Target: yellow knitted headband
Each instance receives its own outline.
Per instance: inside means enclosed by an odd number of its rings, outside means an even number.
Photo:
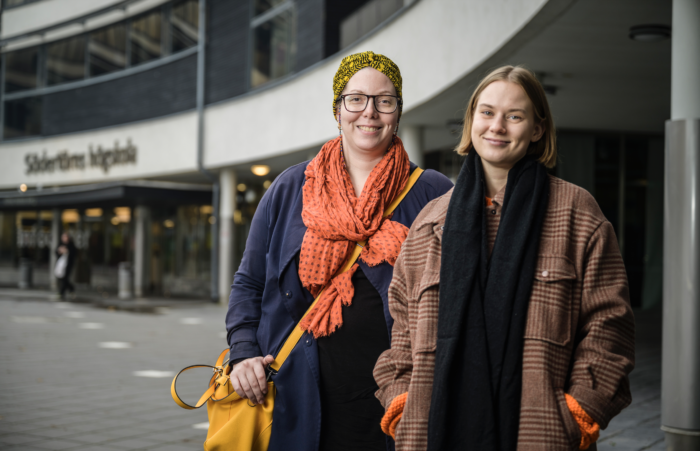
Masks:
[[[333,106],[333,114],[335,119],[337,116],[336,104],[339,97],[352,76],[362,69],[367,67],[371,67],[386,75],[395,87],[397,95],[401,100],[402,96],[402,78],[398,66],[391,60],[383,55],[369,51],[358,53],[348,56],[343,59],[333,80],[333,89],[334,93]],[[399,104],[399,118],[401,117],[402,109],[402,101]]]

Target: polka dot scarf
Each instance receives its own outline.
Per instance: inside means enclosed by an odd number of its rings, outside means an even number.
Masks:
[[[350,270],[340,275],[336,275],[351,253],[357,241],[368,240],[358,259],[373,267],[385,261],[393,266],[408,232],[408,228],[383,216],[384,210],[404,188],[408,180],[410,165],[408,157],[400,139],[395,136],[394,143],[370,174],[359,197],[357,197],[341,156],[341,138],[337,137],[324,145],[320,152],[309,164],[305,172],[306,180],[303,190],[303,202],[302,219],[307,228],[302,244],[300,256],[299,275],[303,285],[315,296],[325,287],[323,295],[301,323],[302,328],[316,337],[328,336],[343,324],[342,307],[351,305],[354,293],[351,279],[359,266],[356,262]]]

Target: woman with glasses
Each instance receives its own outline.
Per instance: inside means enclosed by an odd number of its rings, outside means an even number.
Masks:
[[[462,138],[456,152],[466,156],[454,190],[428,205],[414,223],[396,264],[388,300],[394,320],[391,349],[382,354],[374,373],[380,389],[376,395],[388,409],[382,425],[396,440],[396,450],[452,450],[501,451],[594,449],[598,432],[631,401],[628,376],[634,365],[634,324],[625,269],[611,222],[605,218],[593,197],[585,190],[547,174],[556,161],[556,133],[544,89],[531,71],[520,67],[504,66],[484,77],[467,104]]]
[[[425,170],[389,218],[382,217],[385,210],[404,189],[415,170],[397,134],[402,108],[402,79],[398,67],[386,56],[364,51],[344,58],[333,80],[333,114],[340,136],[326,143],[314,159],[287,169],[272,183],[256,210],[242,261],[233,283],[226,322],[232,367],[231,382],[238,395],[256,403],[263,402],[266,386],[266,369],[316,296],[323,294],[301,324],[305,333],[277,374],[271,376],[277,389],[269,450],[388,450],[392,446],[379,427],[384,410],[373,394],[378,390],[371,373],[379,355],[389,347],[393,321],[388,311],[387,296],[394,263],[411,224],[424,205],[448,191],[453,184],[438,172]],[[364,242],[358,261],[346,273],[338,272],[359,242]]]

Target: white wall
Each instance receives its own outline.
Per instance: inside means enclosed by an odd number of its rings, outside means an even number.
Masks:
[[[19,142],[12,142],[0,144],[0,188],[15,188],[24,182],[31,188],[39,184],[46,185],[64,185],[136,178],[192,171],[196,170],[196,113],[190,112],[159,119],[121,126],[42,139],[35,139]],[[65,150],[70,154],[86,154],[86,169],[55,170],[51,173],[26,174],[27,165],[24,160],[28,154],[41,154],[45,151],[49,157]],[[106,174],[102,169],[89,166],[89,147],[101,146],[106,149],[113,148],[116,140],[121,148],[126,145],[128,139],[137,149],[137,159],[136,164],[113,165]]]
[[[343,56],[368,50],[387,55],[400,66],[403,78],[404,112],[408,112],[433,98],[472,71],[497,51],[536,15],[548,0],[420,0],[388,25],[341,55],[323,62],[285,83],[209,107],[205,111],[205,165],[210,168],[226,167],[319,146],[336,135],[337,130],[332,113],[332,79]],[[13,188],[22,183],[52,185],[68,184],[172,174],[196,169],[196,113],[187,114],[111,128],[23,142],[0,144],[0,188]],[[50,155],[64,149],[74,152],[86,152],[89,144],[111,147],[116,139],[122,143],[130,137],[139,150],[138,164],[112,168],[107,175],[96,169],[39,175],[26,175],[24,159],[27,153],[46,151]],[[59,0],[45,0],[49,3]]]
[[[346,49],[341,56],[329,60],[300,77],[260,93],[208,108],[206,112],[206,145],[205,164],[210,167],[220,167],[277,155],[318,145],[335,136],[337,130],[332,114],[332,79],[343,56],[368,50],[387,55],[400,67],[403,78],[404,112],[409,111],[432,98],[476,68],[479,64],[493,54],[534,17],[548,0],[421,0],[390,24],[355,47]],[[304,99],[300,109],[298,100],[300,96]]]

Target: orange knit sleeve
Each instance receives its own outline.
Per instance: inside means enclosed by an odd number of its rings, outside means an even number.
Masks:
[[[407,392],[397,396],[393,399],[381,421],[381,428],[384,433],[394,438],[398,424],[402,416],[408,393]]]
[[[596,442],[599,436],[599,425],[590,417],[573,397],[568,394],[565,394],[567,405],[573,416],[578,424],[582,437],[579,449],[584,450],[589,449],[590,445]]]

